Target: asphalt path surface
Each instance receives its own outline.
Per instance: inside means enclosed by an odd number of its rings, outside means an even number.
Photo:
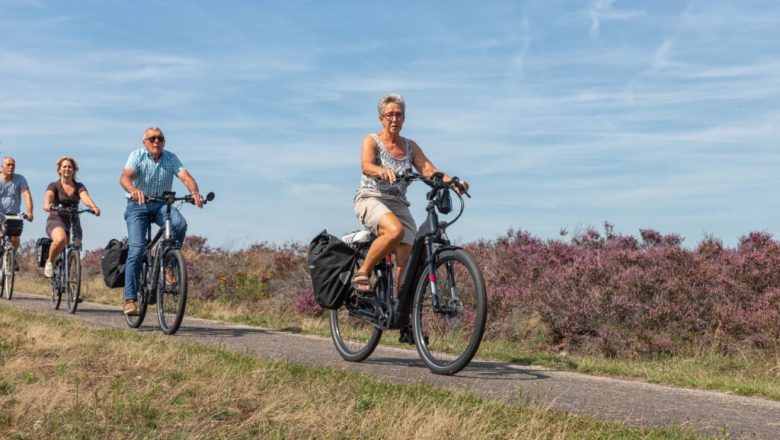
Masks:
[[[369,359],[361,363],[352,363],[341,360],[329,338],[296,334],[185,316],[181,328],[172,338],[253,354],[259,358],[359,372],[386,381],[405,384],[422,384],[459,391],[471,392],[482,397],[517,404],[530,404],[601,420],[617,421],[632,427],[682,426],[694,433],[706,435],[721,435],[726,431],[731,438],[780,439],[780,402],[713,392],[690,390],[635,381],[592,376],[546,368],[477,359],[455,376],[440,376],[432,374],[419,359],[415,350],[379,346]],[[155,309],[151,307],[142,327],[136,330],[128,328],[119,308],[87,302],[80,304],[76,314],[68,315],[64,302],[59,311],[52,310],[47,297],[15,292],[12,301],[0,300],[0,307],[12,307],[69,318],[98,327],[122,329],[150,334],[161,334],[157,328]],[[398,332],[388,332],[383,337],[397,338]]]

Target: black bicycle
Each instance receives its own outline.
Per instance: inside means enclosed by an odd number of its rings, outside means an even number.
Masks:
[[[67,236],[67,243],[64,249],[52,262],[53,270],[53,275],[50,280],[51,290],[50,303],[55,310],[59,309],[63,293],[65,293],[68,312],[72,314],[76,312],[80,296],[81,276],[80,244],[74,244],[72,240],[74,232],[74,221],[82,213],[88,212],[94,214],[91,209],[81,209],[77,206],[66,207],[61,205],[53,205],[51,210],[68,217],[70,226]]]
[[[161,197],[146,196],[147,201],[160,201],[165,203],[163,224],[152,239],[152,220],[147,229],[147,243],[145,248],[139,277],[137,299],[138,315],[125,315],[128,326],[138,328],[143,323],[149,304],[156,304],[159,326],[163,333],[171,335],[177,331],[183,319],[187,297],[187,269],[185,260],[181,251],[181,244],[173,237],[171,217],[172,205],[177,202],[194,204],[195,202],[191,195],[176,197],[174,192],[164,192]],[[204,204],[213,200],[215,196],[212,191],[205,197]]]
[[[457,178],[444,182],[442,173],[436,173],[429,178],[410,172],[398,177],[409,181],[421,180],[431,188],[427,195],[427,218],[419,228],[396,300],[393,294],[393,263],[390,255],[374,267],[372,278],[377,295],[362,295],[352,291],[342,308],[330,311],[330,326],[332,338],[339,354],[347,361],[359,362],[366,359],[375,349],[384,331],[392,329],[408,329],[410,314],[412,319],[413,341],[422,360],[430,370],[437,374],[452,375],[464,368],[477,352],[485,329],[487,310],[486,288],[480,269],[470,256],[460,247],[452,245],[446,234],[446,229],[458,220],[463,212],[465,204],[461,192],[467,195]],[[454,191],[460,201],[460,212],[451,222],[439,221],[438,212],[448,214],[452,207],[450,192],[456,188],[462,191]],[[353,241],[351,245],[357,250],[359,259],[364,257],[373,239],[373,235],[366,239]]]
[[[0,265],[0,297],[4,297],[8,300],[12,300],[15,276],[18,265],[16,261],[16,253],[11,241],[11,237],[20,236],[23,229],[23,220],[28,220],[27,215],[23,213],[16,215],[1,215],[0,226]]]

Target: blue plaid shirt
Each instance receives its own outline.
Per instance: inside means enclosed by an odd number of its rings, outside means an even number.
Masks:
[[[159,162],[155,162],[145,148],[141,148],[131,153],[126,163],[125,168],[134,170],[134,175],[132,181],[133,185],[142,191],[145,195],[152,196],[161,196],[164,191],[170,191],[172,187],[173,178],[186,169],[176,155],[164,149]],[[126,193],[126,197],[130,198],[130,194]]]

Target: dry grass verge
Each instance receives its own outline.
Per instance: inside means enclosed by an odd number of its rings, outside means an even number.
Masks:
[[[524,406],[513,406],[482,400],[473,396],[432,389],[425,386],[403,386],[385,383],[352,373],[259,360],[251,356],[175,341],[168,338],[115,330],[98,330],[64,319],[0,307],[0,438],[368,438],[520,438],[524,439],[605,438],[692,438],[676,430],[630,430],[615,424],[603,423]]]

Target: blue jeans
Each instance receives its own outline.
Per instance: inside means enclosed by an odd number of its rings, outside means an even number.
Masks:
[[[125,215],[128,233],[128,254],[125,269],[125,280],[124,297],[125,301],[137,299],[138,283],[142,260],[147,239],[147,229],[151,221],[160,226],[164,226],[164,212],[165,204],[161,202],[147,202],[142,205],[133,200],[128,200]],[[172,230],[174,237],[183,244],[186,234],[187,224],[185,219],[176,208],[171,208]]]

